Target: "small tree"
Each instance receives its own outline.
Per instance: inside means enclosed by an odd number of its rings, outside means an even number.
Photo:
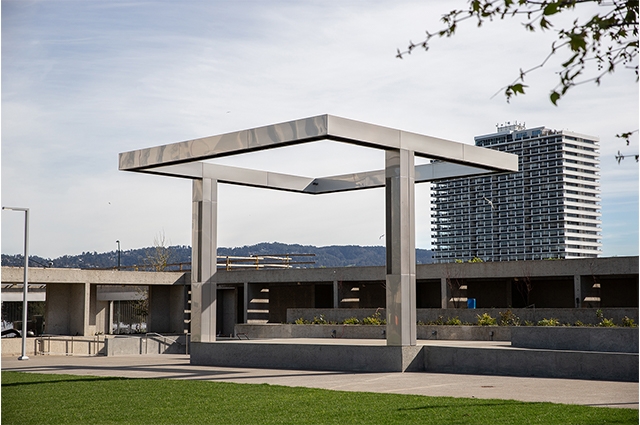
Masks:
[[[168,247],[166,247],[166,240],[164,232],[162,230],[154,239],[154,247],[146,251],[145,265],[155,271],[164,271],[168,267],[171,253]]]

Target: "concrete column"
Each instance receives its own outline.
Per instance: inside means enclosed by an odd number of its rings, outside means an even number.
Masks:
[[[580,275],[574,275],[574,298],[575,308],[580,308],[582,305],[583,296],[582,293],[582,280]]]
[[[81,335],[86,336],[93,335],[95,332],[95,326],[91,326],[91,306],[92,302],[91,295],[91,283],[84,283],[83,287],[83,291],[82,295],[84,299],[84,305],[82,315],[83,315],[82,324],[82,328]],[[93,301],[95,302],[95,297]]]
[[[386,280],[387,346],[416,346],[416,281],[414,195],[414,152],[406,150],[391,150],[385,152],[386,254]]]
[[[45,333],[60,335],[88,335],[90,331],[89,326],[89,317],[90,283],[67,283],[65,284],[57,284],[47,285],[46,292]]]
[[[107,333],[109,334],[113,334],[113,330],[114,312],[114,302],[112,299],[109,303],[108,323],[108,328]]]
[[[449,304],[449,300],[451,296],[450,289],[450,288],[447,282],[447,278],[445,277],[441,277],[441,308],[443,309],[447,309]]]
[[[205,178],[203,179],[193,180],[192,193],[192,246],[191,325],[191,341],[196,342],[211,342],[216,340],[216,284],[214,279],[217,267],[217,180]]]
[[[184,308],[185,298],[184,287],[180,286],[158,285],[149,285],[149,299],[148,332],[165,333],[180,333],[184,331]]]
[[[338,308],[340,307],[339,302],[340,304],[339,289],[338,281],[334,280],[333,283],[333,308]]]
[[[249,293],[249,284],[248,282],[244,282],[244,288],[243,292],[244,296],[244,302],[243,319],[243,323],[248,323],[248,318],[249,300],[250,302]]]

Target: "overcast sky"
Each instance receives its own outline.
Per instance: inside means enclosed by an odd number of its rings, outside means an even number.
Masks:
[[[30,253],[45,257],[114,250],[119,239],[123,250],[151,246],[161,233],[170,245],[191,245],[191,186],[188,180],[120,172],[117,160],[120,152],[324,114],[330,114],[471,144],[475,135],[494,133],[496,124],[512,121],[601,137],[601,170],[604,256],[638,255],[638,165],[631,157],[616,165],[615,152],[638,153],[637,132],[628,148],[614,134],[638,128],[638,88],[633,71],[623,70],[605,78],[599,87],[589,83],[575,88],[554,108],[547,96],[556,83],[557,58],[527,79],[528,93],[507,103],[502,95],[492,96],[517,76],[519,68],[535,67],[547,55],[554,33],[527,33],[517,21],[497,21],[478,29],[472,21],[460,26],[454,38],[435,40],[429,52],[418,51],[402,60],[395,59],[395,49],[420,40],[426,29],[440,29],[439,16],[453,8],[465,6],[466,1],[179,1],[48,1],[2,0],[2,205],[31,208]],[[314,197],[223,185],[219,190],[218,245],[230,247],[273,241],[323,246],[337,244],[384,245],[384,197],[382,189]],[[314,176],[382,168],[383,156],[379,152],[331,143],[319,143],[288,150],[256,154],[223,163]],[[2,253],[11,254],[23,252],[23,213],[2,211]],[[430,249],[429,186],[423,183],[416,188],[416,246]]]

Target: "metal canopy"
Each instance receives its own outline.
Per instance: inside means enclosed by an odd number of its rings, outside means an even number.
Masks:
[[[385,203],[387,274],[386,284],[387,346],[416,346],[415,277],[415,249],[414,184],[441,179],[490,173],[518,171],[518,156],[465,144],[327,115],[321,115],[305,119],[122,153],[119,156],[119,170],[163,175],[192,179],[192,235],[191,334],[193,343],[216,341],[216,283],[215,279],[217,256],[217,183],[225,183],[310,194],[321,194],[381,187],[385,188]],[[385,150],[385,169],[325,177],[308,177],[226,166],[204,162],[210,159],[316,141],[327,140]],[[415,155],[437,160],[429,164],[415,166]]]
[[[517,171],[517,157],[504,153],[466,144],[356,121],[328,115],[322,115],[314,117],[240,131],[127,152],[119,154],[119,169],[125,171],[140,171],[165,165],[194,162],[214,158],[322,140],[329,140],[382,149],[404,149],[413,151],[418,156],[482,168],[494,171]]]

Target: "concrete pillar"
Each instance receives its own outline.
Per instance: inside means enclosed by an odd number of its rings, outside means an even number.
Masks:
[[[45,333],[57,335],[90,335],[89,321],[90,283],[68,283],[66,284],[55,284],[47,285],[46,292]]]
[[[441,277],[441,308],[443,309],[447,309],[449,305],[449,300],[451,297],[450,287],[449,286],[446,277]]]
[[[243,319],[243,323],[248,323],[248,318],[249,300],[250,302],[249,293],[249,284],[248,282],[244,282],[244,288],[243,292],[244,296],[244,302]]]
[[[148,327],[146,331],[160,333],[182,333],[184,329],[184,308],[185,298],[184,287],[181,285],[150,285],[148,296],[149,304]]]
[[[109,334],[113,334],[113,325],[112,327],[114,320],[114,302],[112,299],[109,303],[108,324],[108,328],[107,333]]]
[[[84,283],[82,291],[82,295],[84,300],[83,304],[81,332],[80,333],[81,335],[86,336],[93,335],[95,332],[95,325],[91,327],[91,306],[92,302],[91,295],[91,283]],[[93,300],[95,303],[95,298]]]
[[[580,275],[574,275],[574,298],[575,308],[580,308],[582,305],[583,296],[582,291],[582,280]]]
[[[387,346],[416,346],[416,281],[414,195],[414,152],[402,149],[385,151],[385,158],[386,262],[386,280]]]
[[[333,283],[333,308],[338,308],[340,307],[339,302],[340,304],[339,289],[338,281],[334,280]]]
[[[196,342],[211,342],[216,340],[216,284],[214,279],[217,266],[217,180],[206,178],[193,180],[192,191],[192,248],[191,323],[191,341]]]

